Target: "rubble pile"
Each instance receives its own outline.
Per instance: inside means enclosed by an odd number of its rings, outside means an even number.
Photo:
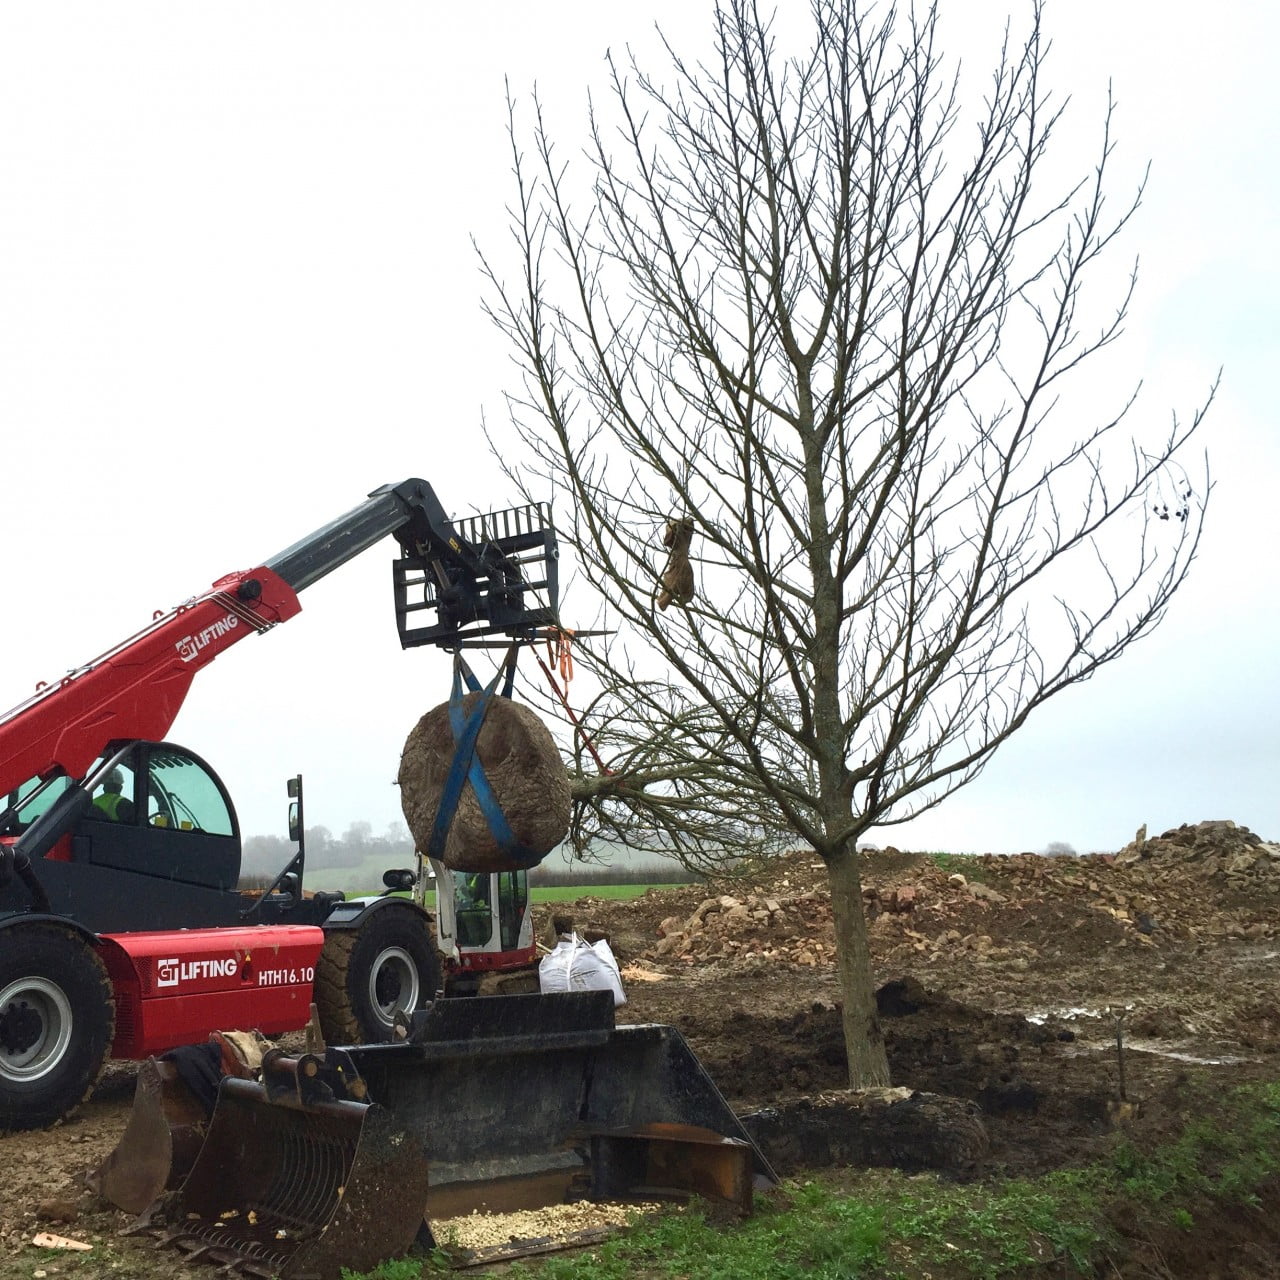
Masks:
[[[1183,826],[1152,839],[1141,836],[1118,855],[1050,856],[1030,854],[953,857],[903,854],[893,849],[865,856],[863,896],[873,958],[880,964],[942,963],[966,954],[1019,971],[1053,958],[1059,950],[1142,949],[1216,939],[1268,940],[1280,937],[1280,849],[1233,822],[1218,821]],[[748,884],[731,881],[650,893],[646,933],[632,952],[659,966],[786,964],[803,968],[830,967],[836,954],[826,867],[809,851],[798,851],[764,862]]]
[[[1280,877],[1280,843],[1265,842],[1250,830],[1229,820],[1219,820],[1183,825],[1150,839],[1146,838],[1146,827],[1140,829],[1136,839],[1114,856],[1116,866],[1133,866],[1145,861],[1162,864],[1197,863],[1205,875],[1221,874],[1230,877]]]
[[[688,916],[670,915],[657,925],[659,941],[649,953],[655,960],[674,959],[690,964],[755,957],[811,967],[834,962],[834,933],[829,895],[815,890],[796,894],[768,895],[748,894],[740,897],[728,894],[703,899]]]

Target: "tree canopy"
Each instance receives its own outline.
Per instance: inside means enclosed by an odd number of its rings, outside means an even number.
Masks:
[[[724,0],[715,7],[713,53],[690,62],[667,42],[664,75],[611,56],[608,93],[591,104],[585,156],[561,159],[536,96],[528,117],[512,102],[514,270],[488,252],[489,307],[523,373],[508,403],[525,448],[511,470],[528,491],[556,490],[558,530],[615,635],[582,642],[578,659],[599,685],[578,739],[575,840],[604,836],[670,850],[693,865],[777,839],[808,842],[826,862],[831,882],[852,1083],[886,1083],[861,904],[857,840],[872,827],[907,820],[969,782],[1037,707],[1118,657],[1159,623],[1196,555],[1208,474],[1181,461],[1209,403],[1157,430],[1134,424],[1136,395],[1087,394],[1095,357],[1121,337],[1137,272],[1105,270],[1142,190],[1113,207],[1107,189],[1114,112],[1102,112],[1093,168],[1068,178],[1051,162],[1066,108],[1048,88],[1041,5],[1029,4],[1020,33],[1007,30],[981,95],[966,90],[942,51],[938,8],[897,9],[849,0],[811,0],[804,52],[783,57],[774,23],[750,0]]]

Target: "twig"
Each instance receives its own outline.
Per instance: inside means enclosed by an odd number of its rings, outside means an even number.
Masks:
[[[1123,1034],[1123,1024],[1128,1009],[1123,1009],[1114,1014],[1119,1081],[1119,1098],[1122,1103],[1127,1102]]]

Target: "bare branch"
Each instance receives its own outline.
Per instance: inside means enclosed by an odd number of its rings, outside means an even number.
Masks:
[[[1030,0],[1021,37],[1010,23],[979,103],[942,56],[936,7],[898,11],[850,0],[811,0],[810,42],[803,55],[785,59],[753,0],[720,0],[712,56],[690,62],[670,47],[667,78],[612,59],[607,97],[591,106],[588,149],[580,165],[559,162],[535,97],[528,141],[511,104],[515,274],[485,256],[490,315],[509,340],[521,376],[507,403],[525,447],[516,478],[529,492],[561,494],[562,537],[615,638],[582,642],[580,666],[596,692],[581,720],[608,772],[577,741],[575,842],[607,837],[706,864],[782,838],[804,838],[829,864],[853,951],[858,951],[855,842],[870,827],[908,820],[966,784],[1046,699],[1086,679],[1159,624],[1196,555],[1210,483],[1181,462],[1212,398],[1153,440],[1130,434],[1137,390],[1109,407],[1084,380],[1094,358],[1121,338],[1138,274],[1126,267],[1109,286],[1111,254],[1141,200],[1142,186],[1114,211],[1107,198],[1115,112],[1107,104],[1092,173],[1063,181],[1051,168],[1064,107],[1048,90],[1040,2]],[[695,597],[657,609],[667,519],[691,520]]]

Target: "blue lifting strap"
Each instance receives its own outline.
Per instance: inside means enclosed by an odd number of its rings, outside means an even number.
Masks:
[[[541,856],[517,840],[489,784],[481,763],[475,754],[476,742],[492,697],[499,683],[503,681],[503,697],[509,697],[513,688],[518,648],[514,644],[488,686],[482,687],[461,654],[455,655],[453,682],[449,706],[449,715],[455,743],[455,750],[434,823],[427,852],[429,857],[441,859],[465,782],[469,782],[494,840],[508,860],[521,870],[536,865]],[[469,712],[463,710],[463,682],[477,696]]]

